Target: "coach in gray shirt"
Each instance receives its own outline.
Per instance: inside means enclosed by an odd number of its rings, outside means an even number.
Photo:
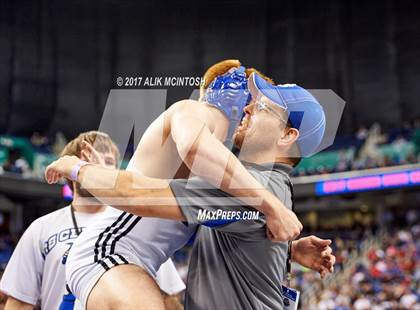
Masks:
[[[253,208],[246,206],[242,206],[240,201],[211,186],[197,177],[188,181],[171,181],[171,187],[189,224],[202,224],[198,230],[189,265],[185,309],[282,309],[281,284],[284,279],[287,250],[287,242],[278,243],[267,240],[264,217],[261,213],[258,219],[252,220],[236,220],[236,216],[241,217]],[[254,177],[271,191],[290,209],[292,204],[289,182],[287,175],[292,169],[290,165],[279,164],[257,165],[253,164],[247,167]],[[229,223],[217,225],[224,220],[216,216],[218,210],[234,212],[235,218]],[[214,214],[215,219],[209,220],[199,218],[199,212],[203,214],[202,210],[209,211],[204,214]],[[213,228],[203,226],[210,224]]]
[[[185,309],[283,309],[281,285],[286,278],[287,242],[272,242],[266,238],[265,218],[261,213],[257,219],[246,220],[252,208],[243,204],[240,200],[212,187],[198,177],[188,180],[173,180],[170,185],[182,211],[189,224],[204,224],[199,227],[189,267]],[[293,168],[299,161],[300,156],[309,154],[316,149],[322,138],[325,126],[325,116],[318,102],[305,90],[297,86],[272,86],[257,76],[251,76],[249,84],[253,99],[245,109],[246,114],[234,136],[235,144],[241,150],[239,158],[249,164],[244,163],[248,169],[256,179],[279,198],[287,208],[292,209],[292,190],[289,175]],[[299,119],[290,110],[298,105],[298,109],[306,119]]]

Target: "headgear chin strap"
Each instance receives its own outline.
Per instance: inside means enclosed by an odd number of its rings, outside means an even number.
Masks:
[[[204,99],[208,104],[214,106],[224,113],[229,120],[229,128],[226,140],[231,146],[234,132],[242,118],[243,110],[250,98],[250,94],[247,85],[247,78],[245,72],[245,68],[241,66],[237,69],[220,76],[213,80],[205,92]]]

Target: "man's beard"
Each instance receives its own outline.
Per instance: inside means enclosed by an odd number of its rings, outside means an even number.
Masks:
[[[245,137],[245,133],[243,132],[238,132],[234,134],[233,139],[234,143],[234,147],[236,150],[240,150],[244,141]]]
[[[76,186],[75,191],[76,189],[77,195],[81,198],[95,198],[90,192],[85,189],[82,189],[80,184],[77,183]]]
[[[235,133],[234,137],[234,148],[232,151],[237,157],[242,158],[253,158],[255,155],[266,152],[272,148],[273,144],[271,140],[264,137],[257,137],[253,135],[247,137],[247,131],[243,131]]]
[[[102,205],[101,201],[99,200],[88,191],[86,189],[82,189],[79,184],[77,184],[75,189],[77,194],[78,195],[74,197],[73,202],[74,205],[83,206],[93,206]]]

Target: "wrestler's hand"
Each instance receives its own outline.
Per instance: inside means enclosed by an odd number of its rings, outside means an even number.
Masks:
[[[293,240],[298,237],[303,227],[294,212],[293,212],[282,205],[276,207],[272,209],[272,212],[266,214],[267,234],[270,240],[275,241],[288,241]]]
[[[46,168],[45,173],[45,177],[46,181],[50,184],[56,183],[63,177],[70,179],[71,172],[75,165],[77,165],[80,161],[79,157],[73,156],[69,156],[67,155],[60,158],[53,162]]]
[[[321,239],[315,236],[311,235],[292,242],[292,260],[300,264],[305,267],[309,268],[320,273],[321,278],[325,277],[329,272],[332,273],[334,269],[334,266],[336,258],[332,253],[331,244],[331,240]]]

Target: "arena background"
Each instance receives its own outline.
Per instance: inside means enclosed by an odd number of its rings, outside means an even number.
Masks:
[[[117,88],[117,77],[200,77],[209,65],[227,58],[240,59],[244,65],[257,68],[279,83],[296,83],[308,89],[331,89],[347,102],[335,142],[328,150],[303,161],[294,172],[297,212],[305,227],[304,234],[314,233],[332,239],[337,262],[335,273],[322,282],[314,273],[294,265],[295,283],[303,292],[301,309],[413,309],[420,306],[420,191],[420,56],[420,3],[416,1],[225,1],[204,2],[184,1],[13,1],[1,0],[0,6],[0,263],[4,268],[21,233],[36,218],[66,204],[61,185],[49,186],[42,179],[43,168],[56,157],[64,143],[81,132],[98,128],[110,89]],[[168,87],[167,105],[190,96],[194,87]],[[185,274],[189,251],[188,246],[174,256],[180,271]],[[128,159],[136,141],[125,152]]]

